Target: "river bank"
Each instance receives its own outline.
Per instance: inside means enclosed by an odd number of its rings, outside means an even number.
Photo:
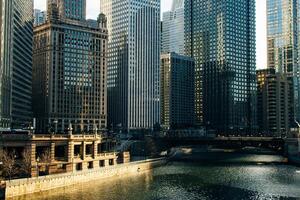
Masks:
[[[224,163],[224,161],[209,163],[211,162],[185,162],[171,161],[166,164],[159,167],[134,176],[129,176],[118,179],[95,180],[92,184],[80,184],[69,187],[65,189],[61,188],[47,193],[35,194],[18,198],[16,200],[76,200],[80,199],[99,200],[163,200],[218,200],[261,199],[271,199],[296,200],[300,198],[300,168],[292,165],[272,163],[268,164],[253,162],[262,159],[263,155],[248,157],[249,161],[240,162],[236,159],[236,163]],[[282,158],[274,156],[274,161]],[[266,155],[265,159],[270,159],[270,155]]]
[[[133,162],[126,164],[122,164],[114,166],[101,168],[92,170],[87,170],[79,172],[65,173],[67,174],[52,175],[34,178],[13,180],[5,182],[5,199],[11,199],[20,196],[36,193],[50,192],[54,190],[52,189],[63,188],[73,185],[87,183],[87,184],[91,183],[96,180],[116,179],[121,177],[134,176],[138,174],[143,173],[152,169],[166,164],[167,160],[164,158],[157,159],[152,159],[141,161]]]

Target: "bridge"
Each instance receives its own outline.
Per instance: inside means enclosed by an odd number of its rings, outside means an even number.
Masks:
[[[224,147],[240,148],[248,146],[257,147],[261,147],[270,149],[278,151],[283,151],[285,145],[285,141],[283,138],[271,137],[258,137],[232,136],[224,137],[226,136],[212,137],[169,137],[167,136],[162,139],[164,143],[168,145],[170,147],[182,146],[187,145],[214,145]]]

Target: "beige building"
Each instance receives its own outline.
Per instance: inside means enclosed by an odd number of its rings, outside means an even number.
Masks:
[[[275,69],[269,69],[257,70],[258,92],[258,122],[260,130],[265,133],[274,134],[280,136],[287,133],[290,129],[293,122],[293,113],[292,100],[291,85],[292,84],[285,74],[276,73]]]
[[[46,22],[34,28],[33,65],[33,103],[34,117],[37,118],[37,132],[46,133],[46,132],[65,133],[71,124],[74,133],[83,133],[94,132],[106,128],[107,124],[107,45],[108,38],[107,20],[103,13],[99,15],[98,20],[86,20],[81,17],[77,18],[67,15],[62,14],[62,9],[56,3],[48,4],[48,16]],[[81,1],[83,7],[74,9],[74,15],[85,16],[85,1]],[[81,10],[82,15],[77,14],[78,10]],[[59,3],[66,3],[64,0]]]
[[[96,169],[102,167],[111,166],[117,164],[117,155],[114,151],[116,143],[115,139],[102,136],[97,134],[91,135],[75,135],[71,134],[67,135],[66,134],[60,135],[49,134],[43,135],[35,135],[28,132],[16,133],[0,133],[0,153],[6,151],[10,153],[14,153],[14,157],[19,161],[23,160],[24,156],[29,156],[31,160],[30,164],[31,166],[31,176],[33,177],[39,175],[46,175],[79,171],[90,169]],[[129,155],[122,156],[125,163],[130,161]],[[23,154],[26,150],[27,154]]]

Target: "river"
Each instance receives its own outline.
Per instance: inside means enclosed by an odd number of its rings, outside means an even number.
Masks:
[[[165,166],[157,168],[152,171],[133,177],[95,182],[53,191],[49,193],[34,195],[18,198],[24,200],[41,200],[45,199],[50,200],[78,200],[82,199],[95,200],[195,200],[228,200],[238,200],[242,199],[246,200],[283,199],[300,199],[300,168],[295,166],[277,163],[282,158],[277,156],[257,155],[251,155],[247,156],[234,156],[234,162],[225,162],[223,161],[210,163],[206,161],[192,162],[170,162]],[[261,163],[260,160],[267,160],[270,162]]]

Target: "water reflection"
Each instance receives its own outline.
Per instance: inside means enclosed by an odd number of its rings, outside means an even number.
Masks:
[[[252,200],[269,199],[300,199],[300,168],[281,164],[262,164],[258,165],[253,163],[249,164],[243,162],[211,164],[203,163],[193,163],[173,162],[164,167],[158,168],[151,172],[145,173],[138,176],[118,179],[94,182],[66,189],[61,189],[53,191],[49,194],[47,193],[18,198],[24,200],[54,200],[58,199],[65,200],[77,200],[81,199],[100,200],[125,200],[129,199],[138,200],[197,200],[238,199]],[[260,156],[256,158],[262,159]],[[255,157],[250,158],[255,160]]]

